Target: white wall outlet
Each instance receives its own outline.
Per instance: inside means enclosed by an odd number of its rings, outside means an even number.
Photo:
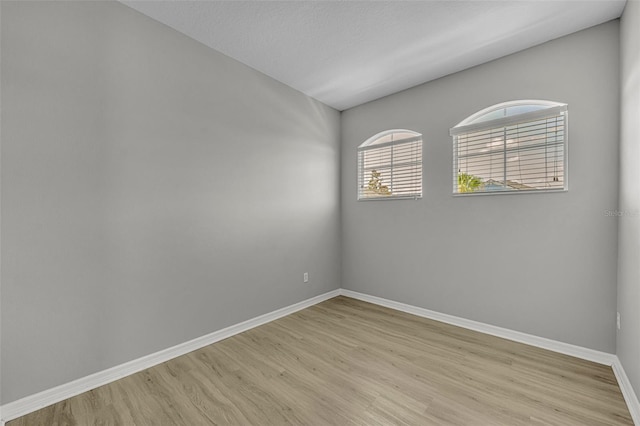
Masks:
[[[309,276],[308,272],[305,272],[303,275],[303,282],[306,283],[309,281]]]
[[[621,316],[619,312],[617,312],[616,321],[617,329],[620,330],[621,328]]]

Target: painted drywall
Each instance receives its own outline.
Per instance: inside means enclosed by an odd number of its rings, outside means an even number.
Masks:
[[[618,250],[618,310],[621,315],[621,328],[617,334],[617,354],[636,393],[640,396],[640,217],[640,187],[638,183],[638,172],[640,168],[640,1],[629,0],[621,19],[620,41],[621,45],[621,119],[619,209],[622,215],[619,219]]]
[[[1,271],[2,267],[2,263],[0,260],[0,419],[2,419],[2,410],[1,406],[2,400],[2,329],[2,302],[1,304],[2,296],[1,297],[2,290],[2,275]],[[0,79],[1,81],[2,67],[1,43],[2,25],[2,9],[0,5]],[[2,127],[0,121],[0,187],[1,187],[2,163],[1,158],[2,154]],[[0,115],[1,117],[2,105],[2,88],[0,83]],[[1,205],[1,188],[0,189],[0,224],[2,223],[1,214],[2,210]],[[0,246],[0,259],[2,259],[1,248],[1,243]],[[0,227],[0,241],[2,240],[1,235],[1,224]]]
[[[117,2],[2,2],[2,374],[2,404],[177,344],[276,309],[340,287],[339,186],[339,113]],[[303,284],[303,272],[309,272],[311,282]]]
[[[619,21],[612,21],[343,112],[342,117],[342,212],[343,288],[609,353],[615,352],[617,220],[605,213],[618,207]],[[459,197],[452,196],[452,143],[448,130],[476,111],[498,103],[518,99],[545,99],[569,104],[569,192]],[[423,199],[416,200],[356,202],[356,146],[382,130],[396,128],[410,129],[423,134]]]

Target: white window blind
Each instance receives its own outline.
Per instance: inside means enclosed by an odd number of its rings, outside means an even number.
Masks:
[[[567,105],[545,101],[515,101],[494,106],[472,116],[450,130],[454,140],[453,194],[470,193],[505,193],[542,190],[549,191],[567,189],[566,169],[567,131]]]
[[[422,135],[406,130],[394,130],[381,133],[369,139],[358,148],[358,200],[377,199],[419,198],[422,196]]]

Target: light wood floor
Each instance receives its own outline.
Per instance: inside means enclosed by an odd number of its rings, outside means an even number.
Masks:
[[[8,426],[39,425],[422,425],[633,425],[611,368],[343,297],[338,297],[312,307],[10,422]]]

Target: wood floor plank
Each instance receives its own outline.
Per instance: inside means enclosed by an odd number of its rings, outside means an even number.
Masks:
[[[630,415],[611,368],[579,359],[415,316],[341,296],[264,325],[9,422],[7,426],[42,425],[282,425],[507,425],[511,426],[554,425],[633,425]]]

